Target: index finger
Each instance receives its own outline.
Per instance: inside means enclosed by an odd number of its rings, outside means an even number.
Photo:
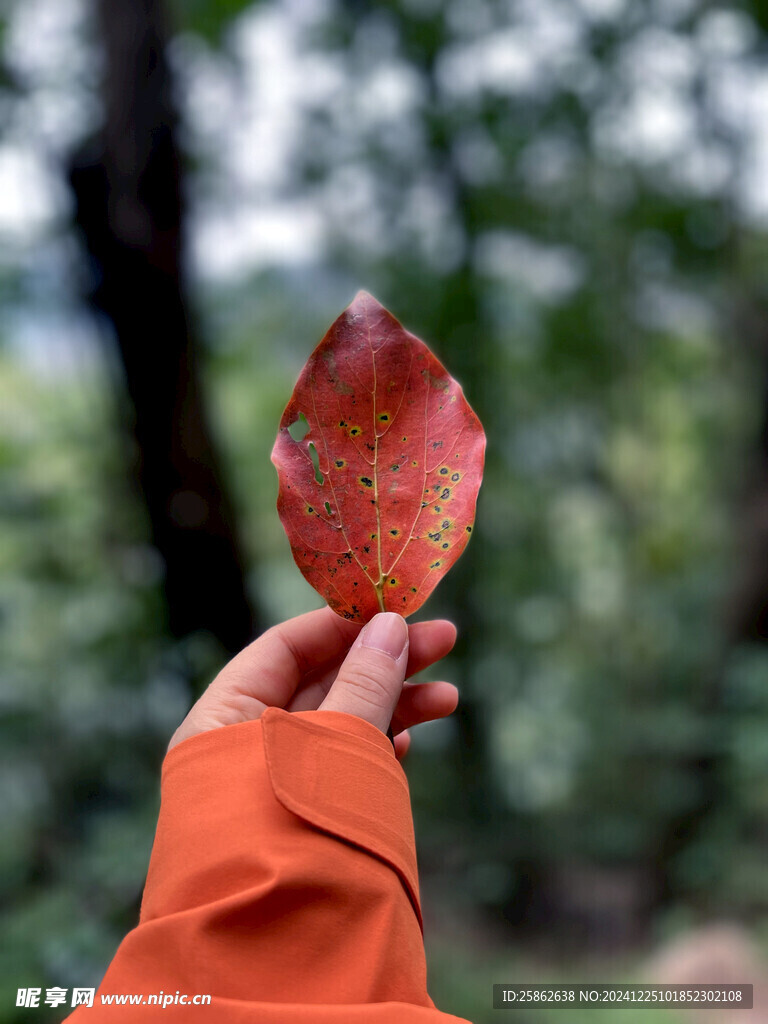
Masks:
[[[267,706],[284,707],[308,672],[330,666],[344,655],[362,628],[362,624],[346,621],[326,606],[298,616],[272,627],[245,648],[228,663],[212,682],[210,689],[244,693],[256,697]]]
[[[302,707],[316,707],[329,688],[335,670],[344,658],[363,625],[345,620],[327,607],[295,617],[271,628],[232,659],[209,686],[210,696],[240,694],[268,706],[285,707],[308,676],[317,681],[318,703],[313,703],[308,694],[302,694]],[[446,655],[452,648],[456,638],[456,630],[452,623],[442,620],[409,624],[410,645],[407,671],[408,676],[419,671]]]

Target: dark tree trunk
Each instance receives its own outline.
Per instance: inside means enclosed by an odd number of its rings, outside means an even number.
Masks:
[[[132,408],[131,425],[138,454],[136,472],[148,508],[153,540],[164,561],[170,631],[179,638],[199,629],[211,632],[229,653],[238,650],[253,637],[255,625],[246,592],[231,503],[227,497],[204,406],[194,332],[187,313],[181,266],[184,214],[170,70],[165,56],[166,32],[162,0],[95,0],[98,30],[103,44],[105,119],[100,137],[72,163],[71,181],[76,201],[76,216],[91,255],[96,282],[90,300],[111,320]]]
[[[748,316],[742,314],[741,328],[751,334],[752,349],[765,364],[764,376],[762,421],[749,468],[749,486],[742,499],[740,512],[741,518],[739,534],[741,566],[728,611],[729,634],[734,642],[765,643],[768,639],[768,359],[765,351],[768,347],[763,340],[766,311],[760,302],[754,302]]]
[[[698,795],[696,805],[686,814],[670,821],[660,843],[655,874],[657,886],[655,907],[673,902],[679,895],[670,877],[669,868],[684,848],[697,838],[712,816],[726,806],[729,799],[728,775],[731,770],[728,753],[730,729],[725,681],[728,663],[734,648],[752,644],[764,644],[768,638],[768,364],[764,325],[767,312],[759,298],[753,295],[740,295],[741,289],[737,279],[732,289],[735,295],[726,311],[725,332],[739,338],[757,367],[763,363],[762,417],[752,449],[743,460],[741,468],[745,482],[734,508],[733,523],[738,541],[733,583],[724,600],[721,615],[723,626],[722,645],[698,686],[696,712],[710,725],[709,753],[682,762],[684,767],[695,781]],[[738,246],[738,234],[731,245]]]

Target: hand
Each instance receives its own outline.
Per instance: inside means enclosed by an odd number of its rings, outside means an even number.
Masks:
[[[258,719],[268,706],[278,706],[289,711],[326,710],[347,712],[365,720],[385,732],[391,723],[397,758],[402,758],[411,742],[407,729],[420,723],[449,715],[458,703],[458,692],[451,683],[404,684],[406,676],[424,669],[447,654],[455,643],[456,629],[445,619],[408,625],[397,613],[379,613],[364,627],[344,620],[326,607],[291,619],[270,629],[231,660],[195,704],[170,741],[169,749],[183,740],[213,728]]]

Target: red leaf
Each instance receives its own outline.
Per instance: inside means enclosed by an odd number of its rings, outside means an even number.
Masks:
[[[480,423],[457,384],[423,342],[409,333],[371,296],[361,291],[331,327],[305,365],[282,417],[272,456],[279,476],[278,512],[291,544],[294,559],[307,580],[340,616],[364,622],[383,609],[409,616],[424,601],[464,549],[472,530],[476,500],[483,473],[485,437]]]

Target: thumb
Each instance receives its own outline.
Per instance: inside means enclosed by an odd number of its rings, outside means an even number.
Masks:
[[[408,627],[401,615],[390,613],[378,613],[362,630],[352,646],[319,710],[341,711],[356,715],[386,732],[403,687],[408,659]]]

